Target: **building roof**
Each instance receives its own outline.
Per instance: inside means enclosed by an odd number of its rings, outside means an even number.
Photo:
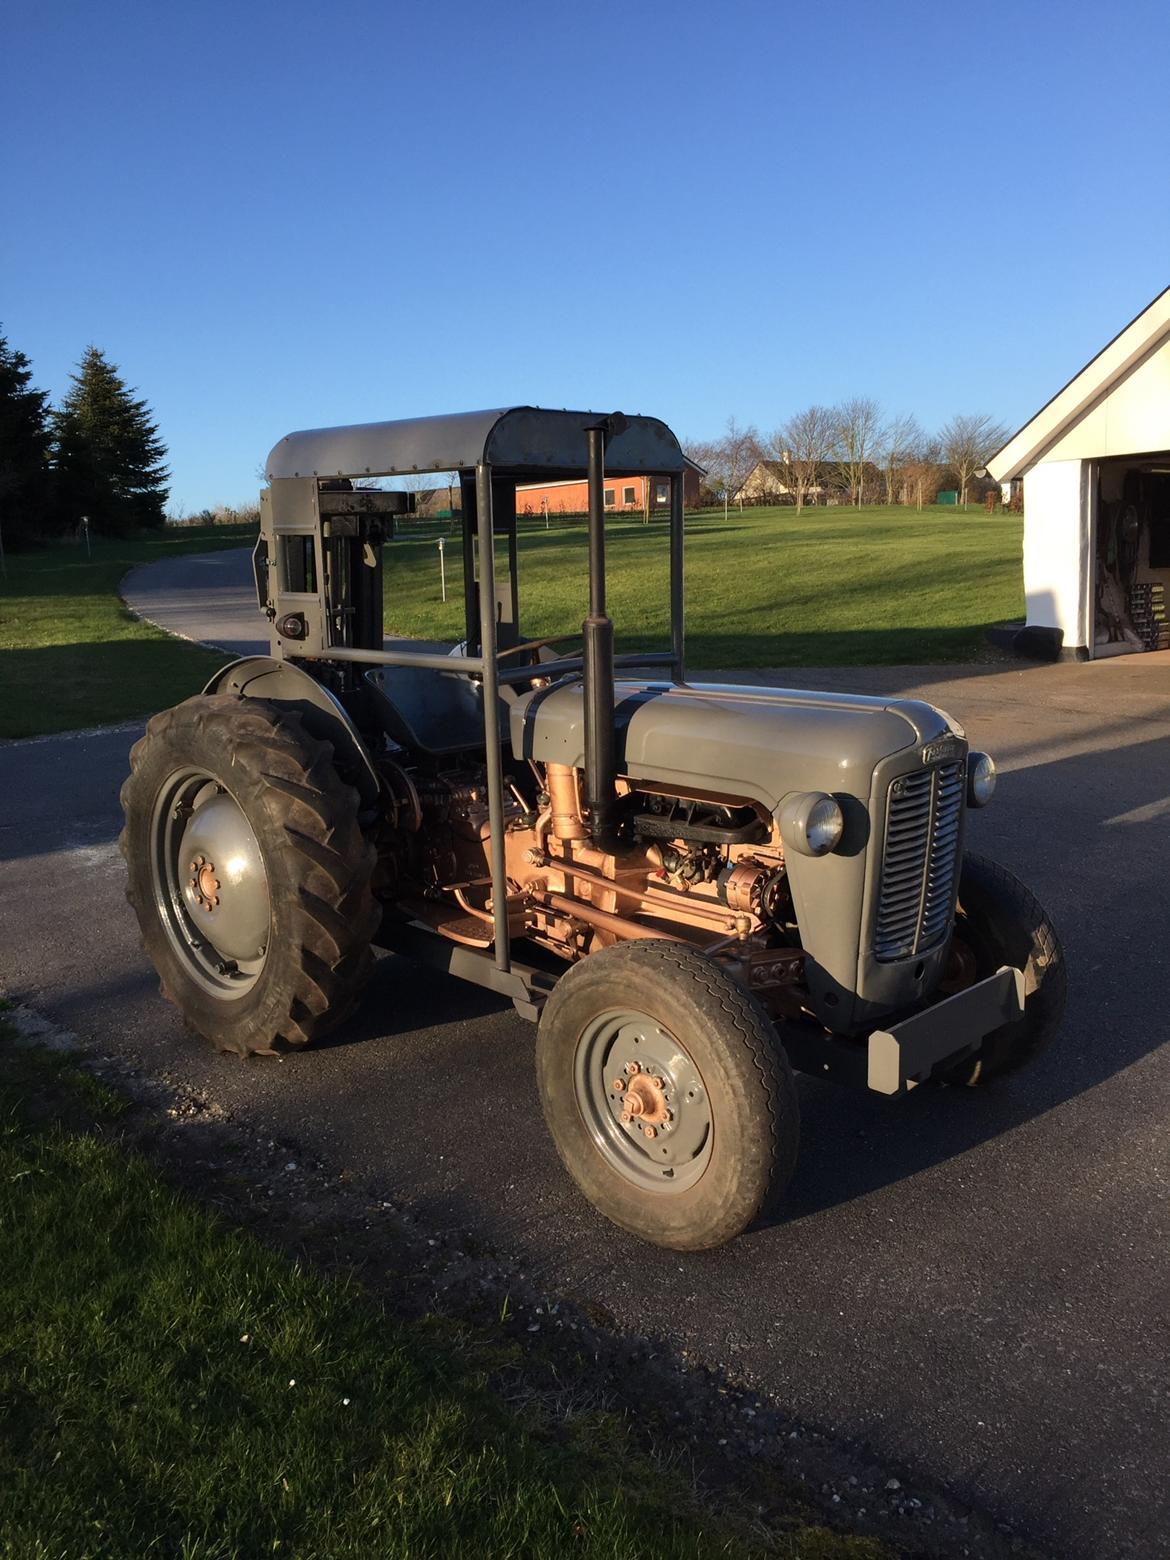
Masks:
[[[1170,338],[1170,288],[1165,290],[1098,353],[1083,369],[1050,399],[987,463],[988,474],[999,483],[1020,476],[1038,461],[1068,430],[1149,355]]]
[[[395,475],[474,468],[480,461],[490,463],[501,475],[568,476],[584,472],[587,466],[585,429],[600,420],[597,413],[519,407],[297,432],[284,437],[271,451],[265,468],[269,478]],[[675,434],[659,419],[635,416],[623,419],[621,429],[606,442],[606,465],[623,474],[666,474],[684,469],[684,457]]]

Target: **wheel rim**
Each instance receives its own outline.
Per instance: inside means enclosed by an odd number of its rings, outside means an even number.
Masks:
[[[156,907],[163,930],[188,974],[211,995],[221,999],[239,998],[252,989],[265,967],[271,928],[271,912],[267,877],[258,841],[239,803],[223,785],[203,769],[188,768],[169,776],[156,801],[151,824],[151,867]]]
[[[674,1196],[693,1186],[707,1168],[712,1150],[713,1120],[707,1091],[695,1062],[677,1038],[650,1016],[632,1009],[605,1012],[590,1021],[579,1038],[574,1059],[574,1089],[579,1112],[594,1143],[607,1162],[638,1189]]]

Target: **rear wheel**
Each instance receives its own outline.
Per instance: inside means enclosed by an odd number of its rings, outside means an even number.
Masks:
[[[331,746],[309,736],[296,712],[266,701],[216,695],[193,698],[154,717],[131,753],[131,773],[120,793],[126,820],[120,843],[128,868],[127,895],[139,921],[145,948],[159,972],[162,993],[180,1009],[189,1025],[221,1049],[244,1055],[306,1045],[350,1011],[372,964],[370,942],[380,915],[370,886],[375,852],[360,831],[357,793],[337,776]]]
[[[800,1113],[792,1073],[769,1019],[754,998],[708,958],[677,943],[638,941],[603,950],[569,969],[558,983],[542,1014],[537,1043],[538,1079],[545,1116],[562,1161],[588,1199],[609,1219],[646,1240],[679,1250],[710,1248],[731,1239],[777,1203],[796,1165]]]
[[[951,960],[951,978],[943,990],[957,991],[991,975],[1005,964],[1025,972],[1025,1010],[1021,1019],[989,1034],[975,1053],[944,1072],[945,1081],[977,1087],[1027,1065],[1055,1036],[1064,1013],[1067,979],[1061,941],[1045,910],[1025,885],[1004,867],[970,852],[963,859]]]

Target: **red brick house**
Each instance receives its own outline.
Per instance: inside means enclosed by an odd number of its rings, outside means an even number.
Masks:
[[[562,481],[540,482],[517,485],[516,497],[517,515],[567,515],[586,514],[588,507],[587,482],[581,478]],[[641,513],[669,508],[669,483],[667,479],[641,476],[624,477],[607,473],[604,492],[606,511]],[[684,506],[691,507],[698,505],[701,469],[688,460],[684,472]]]

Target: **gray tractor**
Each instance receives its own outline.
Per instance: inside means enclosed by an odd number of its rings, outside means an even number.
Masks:
[[[688,682],[684,669],[683,559],[685,458],[674,434],[658,419],[520,408],[290,434],[271,451],[255,565],[257,599],[271,626],[271,654],[234,661],[193,698],[151,719],[122,792],[130,897],[166,997],[217,1048],[250,1056],[308,1044],[352,1011],[380,946],[492,989],[538,1025],[535,1062],[545,1119],[567,1170],[600,1212],[646,1240],[679,1249],[711,1248],[775,1208],[797,1160],[798,1104],[793,1068],[893,1096],[929,1080],[976,1085],[1026,1064],[1056,1031],[1066,985],[1061,947],[1046,914],[1014,876],[964,849],[966,811],[991,799],[996,770],[946,714],[923,702]],[[383,552],[413,495],[370,486],[371,477],[459,472],[466,636],[455,648],[383,639]],[[658,653],[617,653],[606,603],[605,472],[648,479],[669,498],[670,645]],[[525,639],[520,624],[517,484],[587,480],[589,616],[556,639]]]

